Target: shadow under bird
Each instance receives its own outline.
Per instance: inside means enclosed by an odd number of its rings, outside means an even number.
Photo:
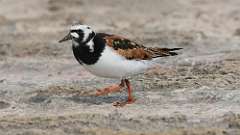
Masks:
[[[70,27],[70,31],[63,39],[59,41],[60,43],[68,40],[72,40],[72,47],[73,53],[77,61],[86,69],[93,74],[97,76],[109,78],[117,78],[121,80],[120,84],[116,84],[96,91],[96,96],[105,95],[112,92],[117,92],[126,86],[128,91],[128,100],[121,102],[115,102],[113,106],[123,106],[127,104],[133,103],[135,100],[132,95],[132,89],[128,77],[134,75],[141,73],[150,68],[154,66],[153,60],[160,57],[173,56],[178,54],[175,51],[183,48],[166,48],[150,47],[146,47],[128,39],[120,36],[110,34],[102,33],[95,33],[91,27],[86,25],[76,24]]]

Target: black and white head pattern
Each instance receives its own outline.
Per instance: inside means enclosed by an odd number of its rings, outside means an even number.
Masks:
[[[93,46],[93,42],[92,39],[94,38],[95,34],[95,33],[91,28],[91,27],[86,25],[74,24],[76,25],[72,25],[70,29],[70,34],[73,40],[73,44],[76,46],[78,46],[80,44],[88,45],[89,47],[91,52],[95,51],[94,50]]]

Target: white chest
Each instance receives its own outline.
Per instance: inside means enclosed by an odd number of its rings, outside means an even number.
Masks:
[[[93,65],[83,65],[86,69],[95,75],[103,77],[116,78],[122,78],[131,75],[136,74],[142,72],[146,69],[150,67],[151,63],[144,60],[143,61],[129,60],[128,60],[114,52],[110,47],[106,46],[105,50],[103,51],[102,55],[97,62]]]

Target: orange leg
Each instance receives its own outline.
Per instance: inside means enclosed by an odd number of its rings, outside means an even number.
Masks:
[[[127,86],[128,90],[128,98],[127,102],[130,103],[134,102],[134,100],[132,96],[132,88],[130,84],[129,80],[125,79],[125,82]]]
[[[96,95],[96,96],[107,95],[109,93],[120,91],[122,87],[123,89],[124,85],[124,80],[121,80],[121,83],[117,85],[118,84],[113,85],[103,89],[99,90],[97,90]]]
[[[135,100],[132,96],[132,90],[129,80],[126,79],[124,80],[127,86],[128,92],[128,97],[127,101],[122,102],[118,102],[114,103],[114,106],[118,107],[122,107],[126,105],[126,104],[130,104],[134,102],[135,102]]]

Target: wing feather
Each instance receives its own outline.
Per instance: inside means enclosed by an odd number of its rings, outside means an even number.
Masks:
[[[171,56],[178,55],[176,54],[178,53],[174,52],[183,48],[166,48],[150,47],[146,47],[142,45],[140,45],[135,42],[120,36],[113,35],[102,33],[98,33],[98,35],[102,37],[107,45],[112,48],[120,55],[126,58],[126,59],[143,60],[148,60],[153,58],[162,57]]]

